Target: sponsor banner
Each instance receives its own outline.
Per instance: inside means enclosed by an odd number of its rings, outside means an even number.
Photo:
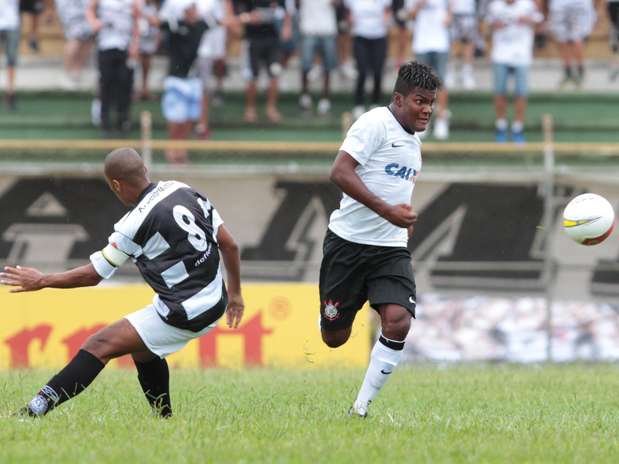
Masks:
[[[227,328],[224,316],[217,327],[199,339],[191,341],[184,349],[168,358],[172,367],[221,367],[268,366],[302,368],[335,366],[357,367],[366,365],[370,347],[370,337],[368,311],[361,312],[356,320],[350,340],[342,347],[332,350],[322,343],[318,326],[318,287],[310,284],[249,284],[244,286],[245,314],[240,326],[233,330]],[[45,290],[41,292],[10,294],[5,287],[0,289],[0,368],[60,367],[73,357],[87,338],[101,328],[129,313],[148,305],[152,299],[152,291],[145,285],[61,290]],[[115,366],[133,367],[130,357],[123,357],[110,363]]]
[[[619,357],[619,305],[582,301],[558,301],[547,308],[545,299],[538,297],[516,297],[476,296],[456,297],[437,294],[427,294],[418,302],[417,317],[405,346],[405,359],[409,361],[487,361],[540,362],[550,360],[560,362],[583,361],[616,361]],[[549,321],[548,308],[552,311]]]

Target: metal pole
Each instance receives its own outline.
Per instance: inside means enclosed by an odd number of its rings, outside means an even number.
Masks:
[[[554,219],[554,194],[555,180],[554,176],[555,170],[555,155],[553,141],[553,117],[549,114],[544,114],[542,121],[544,144],[543,154],[544,156],[544,181],[543,185],[544,197],[543,231],[544,239],[543,279],[545,283],[545,299],[546,321],[547,349],[546,356],[547,362],[552,362],[552,338],[553,312],[552,308],[553,302],[553,260],[551,236]]]
[[[141,123],[141,146],[142,156],[146,167],[150,172],[152,165],[152,114],[148,111],[142,111],[140,119]]]

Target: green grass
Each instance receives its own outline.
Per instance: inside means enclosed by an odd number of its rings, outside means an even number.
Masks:
[[[26,400],[48,377],[50,372],[3,372],[0,377],[0,462],[98,462],[191,463],[206,462],[263,463],[474,462],[550,462],[565,463],[616,462],[619,451],[619,370],[613,365],[569,365],[540,367],[500,366],[463,366],[444,368],[425,366],[403,368],[395,374],[371,408],[371,417],[366,420],[348,418],[345,413],[364,373],[360,370],[314,371],[246,370],[172,371],[172,390],[175,417],[164,422],[150,415],[133,372],[105,371],[89,390],[41,420],[19,420],[7,415]]]

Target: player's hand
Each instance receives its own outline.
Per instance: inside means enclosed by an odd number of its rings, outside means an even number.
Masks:
[[[33,268],[17,266],[15,267],[5,266],[4,271],[0,273],[0,284],[16,287],[9,291],[13,293],[41,290],[39,289],[43,288],[42,282],[43,274],[39,271]]]
[[[226,310],[227,325],[231,328],[237,328],[242,318],[244,311],[244,304],[243,299],[240,293],[238,294],[229,294],[228,304]]]
[[[390,205],[383,217],[393,224],[399,227],[407,228],[413,224],[417,219],[417,213],[413,211],[411,206],[408,204],[400,204],[396,205]]]

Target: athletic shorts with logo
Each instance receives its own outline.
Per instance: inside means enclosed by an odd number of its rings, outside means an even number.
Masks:
[[[397,304],[408,310],[415,318],[416,296],[416,287],[412,270],[410,253],[406,247],[391,247],[360,244],[346,241],[328,229],[323,246],[323,259],[321,264],[319,289],[321,303],[320,307],[321,327],[327,330],[331,329],[335,330],[351,326],[357,313],[369,299],[371,308],[377,310],[383,304]]]

